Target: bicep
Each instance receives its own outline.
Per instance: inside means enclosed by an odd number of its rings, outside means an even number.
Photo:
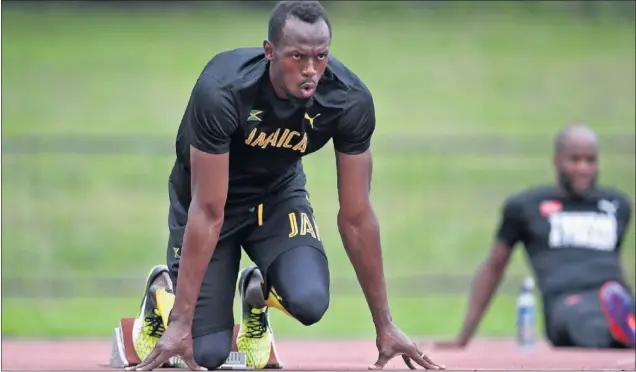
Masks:
[[[192,205],[201,208],[206,215],[212,219],[218,219],[222,218],[227,195],[229,178],[229,153],[213,154],[204,152],[193,146],[190,149]]]
[[[496,239],[511,249],[520,241],[522,240],[523,236],[524,227],[522,206],[517,200],[513,199],[506,200],[501,209],[500,221],[496,233]]]
[[[338,184],[338,190],[340,206],[340,216],[349,219],[357,219],[370,209],[370,194],[372,171],[372,157],[370,147],[371,138],[375,128],[375,116],[373,100],[371,94],[364,88],[350,93],[347,105],[341,117],[333,140],[336,157]]]
[[[193,90],[185,117],[187,128],[191,134],[190,159],[192,206],[201,211],[209,218],[216,219],[222,218],[227,195],[229,175],[229,150],[231,139],[238,126],[238,118],[236,112],[236,105],[230,92],[211,77],[204,74],[199,79]]]
[[[487,259],[488,263],[492,266],[499,268],[504,268],[508,263],[512,252],[512,248],[506,243],[500,239],[496,239],[492,245]]]
[[[344,217],[355,218],[365,212],[370,206],[370,193],[372,173],[372,158],[370,149],[364,152],[356,155],[346,154],[336,151],[337,184],[340,207],[340,212]]]
[[[515,198],[510,198],[504,202],[501,211],[500,221],[495,235],[495,239],[492,245],[488,258],[490,264],[500,268],[505,266],[508,262],[514,247],[523,238],[523,212],[520,204]]]

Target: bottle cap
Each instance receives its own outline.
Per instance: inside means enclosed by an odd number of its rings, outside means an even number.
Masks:
[[[533,277],[530,276],[525,278],[523,284],[523,288],[529,290],[533,290],[535,285],[535,283]]]

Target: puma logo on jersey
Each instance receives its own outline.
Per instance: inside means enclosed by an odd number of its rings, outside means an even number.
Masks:
[[[306,153],[308,139],[306,133],[302,133],[288,129],[282,129],[280,128],[270,134],[255,127],[250,133],[248,137],[245,141],[245,144],[254,147],[258,147],[265,149],[269,147],[284,148],[303,153]]]
[[[550,224],[549,243],[550,248],[577,248],[607,251],[611,251],[615,249],[618,239],[618,224],[615,215],[595,212],[559,212],[551,214],[548,218]]]
[[[311,128],[314,129],[314,119],[315,119],[321,115],[319,114],[315,115],[313,118],[308,115],[310,114],[306,113],[305,114],[304,119],[308,120],[309,123]]]
[[[598,202],[598,206],[597,206],[599,210],[604,212],[608,214],[616,214],[617,210],[618,210],[619,204],[615,201],[611,201],[603,199]]]

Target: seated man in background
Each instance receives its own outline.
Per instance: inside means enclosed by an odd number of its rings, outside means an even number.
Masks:
[[[477,273],[473,283],[468,312],[461,333],[455,341],[437,343],[439,348],[463,348],[468,344],[503,275],[513,249],[517,242],[523,243],[542,295],[547,340],[556,347],[613,348],[634,347],[635,337],[633,299],[627,286],[620,264],[621,247],[631,218],[631,202],[627,195],[615,189],[596,186],[598,166],[597,141],[595,133],[586,126],[575,125],[564,128],[555,138],[554,164],[558,178],[557,184],[531,188],[508,198],[503,205],[502,218],[490,254]]]

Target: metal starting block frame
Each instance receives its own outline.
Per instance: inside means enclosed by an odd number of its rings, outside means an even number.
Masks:
[[[132,338],[132,334],[134,318],[122,318],[119,325],[113,330],[112,349],[109,364],[110,368],[122,369],[139,364],[141,361],[134,349]],[[233,333],[232,348],[228,360],[217,369],[224,370],[253,370],[254,368],[247,366],[247,361],[246,354],[238,351],[236,344],[236,339],[239,326],[235,324]],[[179,357],[174,357],[162,367],[175,368],[189,368]],[[270,352],[270,360],[264,369],[282,369],[282,366],[276,358],[275,351]]]

